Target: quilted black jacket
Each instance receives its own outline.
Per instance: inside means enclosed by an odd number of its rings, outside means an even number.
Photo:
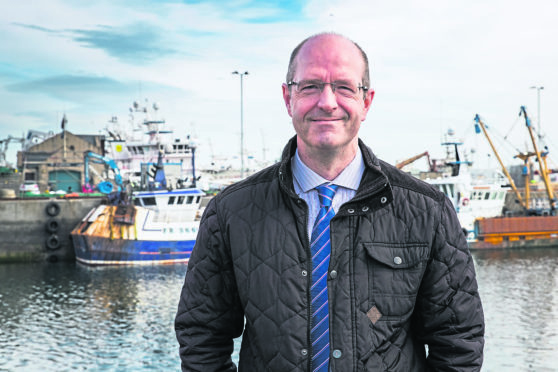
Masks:
[[[439,191],[379,160],[361,141],[360,145],[367,168],[355,197],[341,207],[331,223],[331,255],[328,282],[330,314],[330,371],[478,371],[482,363],[484,320],[471,256],[451,203]],[[296,148],[296,136],[286,147],[281,162],[228,188],[211,200],[204,214],[183,287],[175,323],[183,371],[236,371],[231,359],[233,340],[243,334],[239,365],[239,371],[309,371],[311,261],[307,228],[307,204],[294,193],[289,161]]]

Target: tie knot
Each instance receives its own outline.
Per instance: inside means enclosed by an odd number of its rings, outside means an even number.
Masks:
[[[319,199],[320,201],[320,205],[324,207],[331,207],[333,198],[338,188],[338,185],[329,184],[325,184],[320,186],[316,187],[316,189],[318,192]]]

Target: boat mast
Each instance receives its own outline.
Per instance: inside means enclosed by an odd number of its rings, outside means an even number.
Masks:
[[[476,125],[475,123],[475,128],[478,134],[481,132],[477,129],[480,127],[487,140],[493,151],[498,161],[514,192],[518,200],[522,207],[526,209],[526,205],[521,196],[511,176],[507,170],[500,157],[487,132],[484,124],[480,118],[478,114],[476,114],[475,119]]]
[[[526,210],[529,210],[530,196],[530,182],[531,178],[530,173],[530,160],[529,160],[531,156],[535,156],[535,154],[531,152],[526,153],[520,153],[514,156],[514,158],[518,158],[523,160],[524,164],[522,172],[524,177],[525,187],[525,206]]]
[[[547,193],[549,200],[551,211],[554,212],[556,208],[556,201],[554,198],[553,192],[548,176],[548,172],[545,166],[546,162],[541,159],[541,154],[536,143],[532,127],[531,121],[526,112],[525,106],[521,106],[519,115],[521,116],[523,114],[530,137],[539,163],[540,170]]]

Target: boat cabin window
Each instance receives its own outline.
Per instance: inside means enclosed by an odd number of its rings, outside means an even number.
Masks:
[[[139,206],[141,206],[141,203],[139,199],[135,198],[133,201],[134,205]]]
[[[144,197],[140,199],[144,200],[143,201],[143,205],[148,206],[152,206],[156,205],[156,202],[155,197]]]
[[[196,199],[196,203],[200,203],[201,198],[199,195]]]
[[[486,191],[484,199],[487,200],[489,200],[490,196],[490,194],[491,193],[487,192]]]
[[[194,197],[192,196],[188,196],[187,200],[187,204],[192,204],[193,200]]]
[[[176,197],[174,196],[170,196],[168,202],[169,206],[170,205],[174,204],[175,200]]]
[[[179,196],[178,199],[177,204],[183,204],[184,202],[185,196]]]

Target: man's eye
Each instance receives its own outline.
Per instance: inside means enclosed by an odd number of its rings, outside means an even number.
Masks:
[[[351,86],[347,85],[339,85],[335,88],[341,92],[350,93],[355,93],[355,89]]]
[[[301,85],[300,88],[301,91],[310,91],[319,90],[319,86],[316,84],[303,84],[305,85]]]

